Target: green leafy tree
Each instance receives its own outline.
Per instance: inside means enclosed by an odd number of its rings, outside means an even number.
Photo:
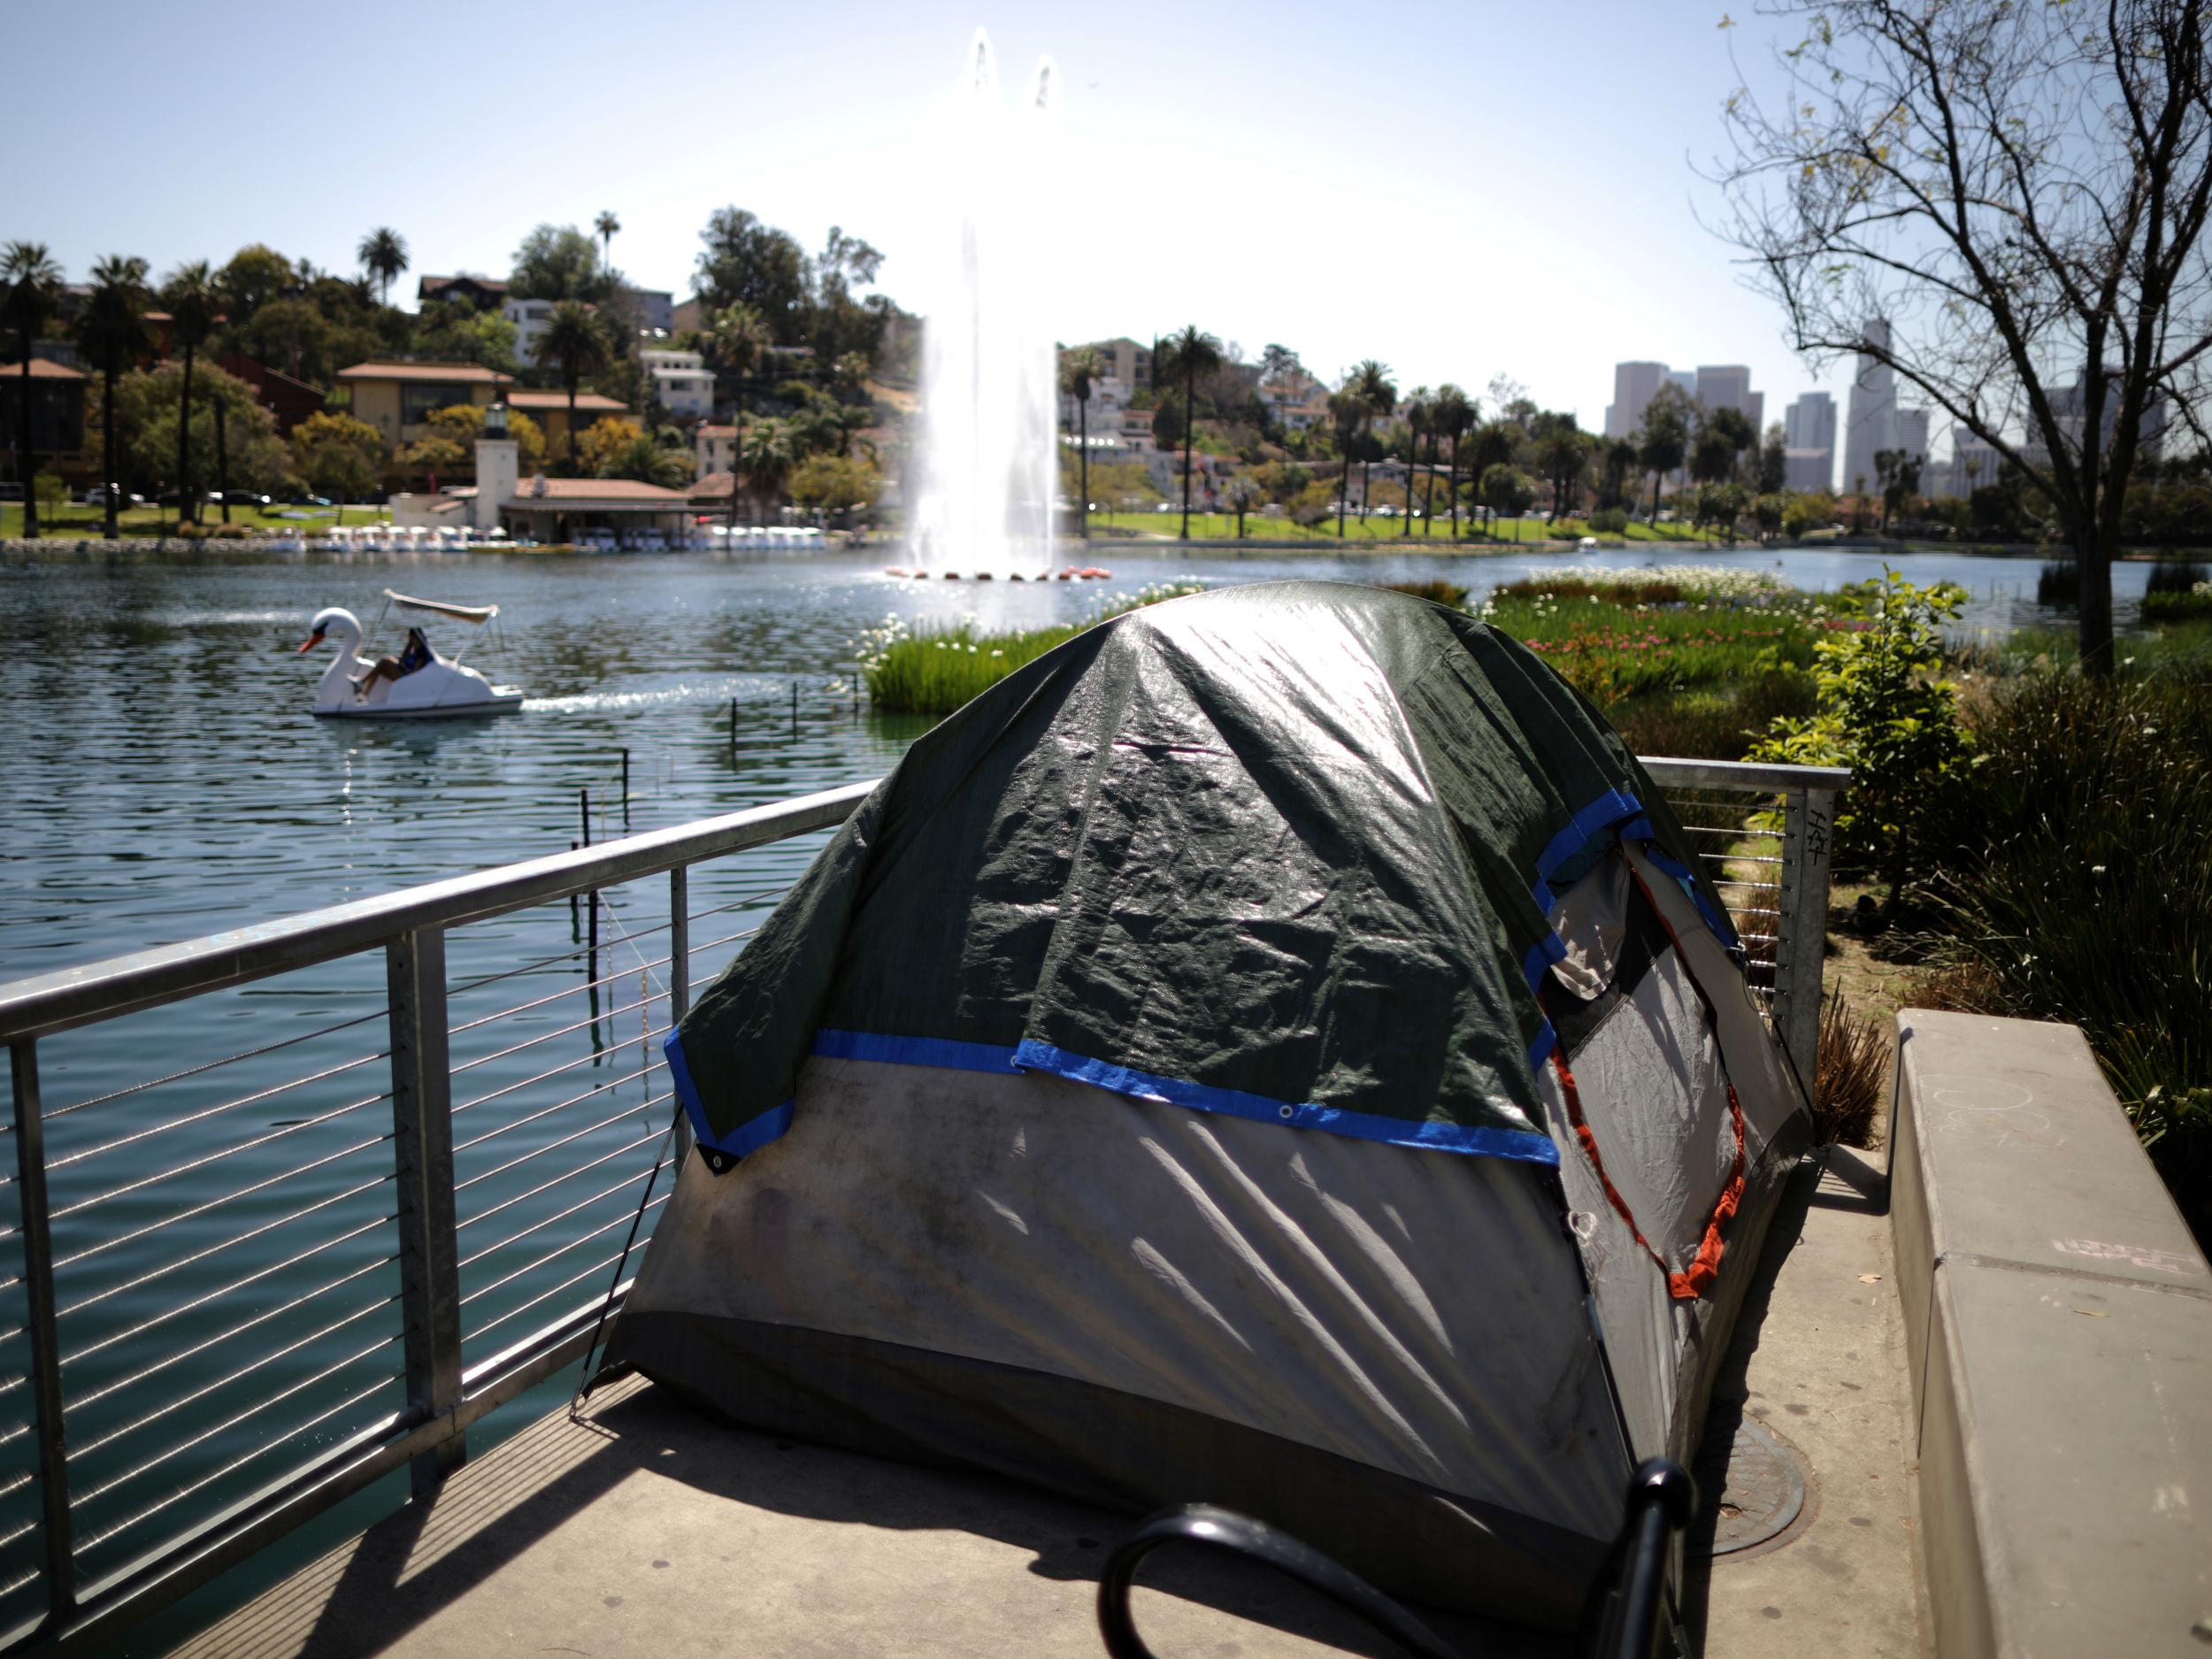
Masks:
[[[538,365],[557,372],[568,398],[568,467],[572,475],[578,465],[578,427],[576,401],[581,380],[607,367],[610,347],[604,332],[594,313],[580,302],[565,300],[556,306],[538,342],[534,356]]]
[[[119,495],[127,480],[117,434],[117,389],[119,380],[149,350],[151,342],[144,317],[151,303],[148,261],[134,257],[109,256],[96,262],[92,271],[92,290],[78,328],[79,346],[103,376],[101,404],[104,534],[111,541],[119,536]]]
[[[1490,505],[1484,481],[1491,472],[1501,467],[1510,467],[1520,448],[1521,435],[1518,426],[1509,419],[1498,419],[1481,423],[1473,432],[1467,447],[1468,475],[1477,504]]]
[[[1225,360],[1220,340],[1191,324],[1162,343],[1153,358],[1156,379],[1170,383],[1180,379],[1184,386],[1184,453],[1181,539],[1188,540],[1194,452],[1195,445],[1195,402],[1199,378],[1220,367]]]
[[[594,228],[602,243],[602,269],[611,272],[611,247],[612,236],[619,232],[621,228],[618,217],[611,211],[602,211],[595,218]]]
[[[1090,457],[1087,438],[1087,405],[1095,381],[1101,375],[1101,365],[1096,353],[1087,346],[1064,353],[1060,364],[1062,388],[1074,399],[1077,413],[1078,434],[1077,450],[1079,471],[1079,534],[1087,541],[1089,531],[1090,495],[1089,475]]]
[[[381,478],[388,448],[377,427],[342,413],[326,411],[311,415],[295,427],[290,442],[298,471],[312,490],[337,503],[360,499],[375,488]]]
[[[749,306],[767,326],[773,344],[800,344],[811,318],[806,255],[798,242],[787,233],[768,226],[747,211],[732,206],[715,211],[700,236],[703,245],[695,271],[698,293],[713,312],[741,303]]]
[[[215,397],[224,400],[228,476],[232,487],[273,491],[293,473],[288,450],[275,434],[273,416],[257,402],[252,387],[210,364],[195,367],[188,450],[197,457],[215,452]],[[132,370],[115,381],[112,405],[118,467],[136,488],[151,493],[173,488],[178,483],[179,423],[184,409],[181,361],[172,360],[150,370]],[[98,424],[104,432],[111,418],[104,379],[96,389]]]
[[[1352,382],[1369,419],[1363,429],[1371,434],[1371,421],[1388,418],[1396,410],[1397,388],[1387,366],[1371,358],[1357,364],[1352,372]],[[1363,522],[1367,516],[1368,483],[1373,458],[1377,458],[1379,445],[1370,442],[1362,444],[1363,499],[1361,516]]]
[[[0,296],[0,309],[8,329],[15,334],[21,365],[17,431],[19,480],[30,480],[35,472],[36,457],[33,442],[34,402],[31,367],[36,337],[44,330],[58,308],[62,273],[44,244],[19,241],[9,243],[0,257],[0,283],[6,285]],[[35,539],[40,534],[36,493],[27,488],[24,504],[26,537]]]
[[[195,354],[211,334],[219,319],[219,295],[209,264],[204,260],[187,263],[170,274],[161,291],[163,304],[171,315],[170,334],[172,347],[181,353],[175,483],[179,492],[179,525],[196,520],[199,516],[191,469],[192,406]]]
[[[1786,495],[1776,491],[1763,491],[1751,502],[1751,510],[1758,526],[1762,541],[1770,541],[1783,527],[1790,500]]]
[[[525,238],[514,255],[510,278],[510,292],[515,298],[603,303],[613,298],[620,275],[602,263],[600,250],[594,238],[576,227],[539,224]]]
[[[1687,451],[1693,404],[1680,388],[1670,383],[1662,386],[1647,405],[1640,434],[1638,450],[1639,465],[1652,475],[1653,493],[1649,521],[1655,526],[1659,507],[1661,482],[1663,475],[1682,466]]]
[[[469,459],[469,452],[462,445],[448,438],[433,434],[408,444],[399,452],[398,460],[411,473],[422,475],[427,487],[434,488],[437,474],[444,473],[449,484]]]
[[[1711,481],[1717,481],[1734,473],[1737,459],[1756,442],[1756,435],[1747,415],[1732,405],[1722,405],[1705,411],[1699,424],[1700,439],[1708,432],[1717,433],[1727,442],[1730,457],[1729,470]]]
[[[357,255],[363,267],[380,285],[381,303],[388,306],[390,287],[393,280],[409,267],[409,251],[404,239],[389,227],[379,227],[364,237],[357,247]]]
[[[1536,481],[1520,468],[1504,463],[1490,465],[1481,476],[1481,490],[1485,504],[1500,516],[1515,519],[1515,540],[1518,539],[1518,518],[1535,500],[1538,491]]]
[[[580,463],[586,474],[595,477],[623,477],[630,474],[610,469],[617,456],[625,456],[636,441],[646,435],[639,425],[627,419],[611,415],[599,417],[584,434],[580,443]]]
[[[481,435],[484,422],[485,406],[465,403],[432,411],[426,421],[435,434],[469,449]],[[517,445],[518,471],[531,475],[544,469],[548,446],[542,427],[525,412],[510,409],[508,415],[508,435]]]
[[[288,257],[264,244],[255,242],[239,250],[222,268],[218,277],[224,311],[234,328],[251,320],[264,305],[280,297],[298,283],[296,268]]]
[[[874,282],[884,256],[864,240],[832,226],[822,250],[807,269],[810,298],[806,335],[818,363],[832,364],[853,353],[872,360],[888,313],[881,304],[862,298],[857,290]]]
[[[1725,108],[1735,152],[1718,177],[1747,271],[1784,311],[1794,346],[1818,363],[1861,352],[1998,451],[2045,499],[2081,571],[2080,658],[2093,675],[2113,671],[2111,565],[2120,549],[2126,489],[2148,448],[2154,409],[2182,411],[2201,443],[2212,354],[2212,266],[2203,237],[2212,203],[2212,33],[2204,0],[2115,0],[2100,6],[1987,0],[1900,5],[1886,0],[1793,0],[1772,9],[1793,21],[1774,103],[1740,88]]]
[[[856,511],[874,506],[882,488],[881,473],[873,464],[863,458],[819,454],[808,457],[793,471],[787,486],[794,503],[824,517],[849,516]]]
[[[1757,488],[1762,494],[1773,494],[1786,490],[1787,480],[1787,460],[1786,434],[1779,423],[1769,426],[1759,451],[1756,480]]]

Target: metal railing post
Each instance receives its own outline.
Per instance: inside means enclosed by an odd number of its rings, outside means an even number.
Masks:
[[[401,1281],[406,1384],[410,1412],[419,1424],[442,1416],[460,1403],[462,1368],[444,934],[432,926],[403,932],[387,945]],[[465,1440],[457,1435],[412,1459],[410,1476],[415,1498],[427,1498],[465,1456]]]
[[[1785,792],[1785,829],[1776,961],[1775,1020],[1778,1034],[1808,1090],[1814,1087],[1824,974],[1834,791],[1823,788],[1793,788]]]
[[[669,871],[671,916],[669,963],[671,974],[669,990],[671,1028],[681,1022],[689,1007],[687,866],[679,864]],[[672,1144],[672,1165],[680,1168],[692,1146],[692,1131],[686,1114],[680,1110],[675,1112],[676,1125]]]
[[[11,1044],[12,1087],[28,1335],[31,1357],[30,1379],[44,1541],[44,1568],[52,1620],[58,1622],[73,1611],[76,1602],[76,1586],[54,1290],[41,1098],[35,1041],[25,1040]]]

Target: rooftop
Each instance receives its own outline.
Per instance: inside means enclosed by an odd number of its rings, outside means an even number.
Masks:
[[[521,410],[566,410],[570,404],[565,391],[516,389],[508,394],[505,400],[510,407]],[[597,393],[579,392],[574,405],[579,411],[628,413],[628,406],[618,400]]]
[[[521,482],[510,505],[526,507],[541,503],[571,504],[609,502],[665,503],[673,508],[686,503],[687,494],[629,479],[577,479],[541,477]]]
[[[380,380],[511,384],[513,377],[497,373],[481,365],[465,362],[419,362],[370,360],[339,371],[336,378],[341,381]]]
[[[87,380],[88,376],[80,371],[42,357],[33,357],[29,363],[29,374],[31,379],[76,381]],[[9,380],[19,380],[24,373],[24,360],[14,357],[0,366],[0,375]]]

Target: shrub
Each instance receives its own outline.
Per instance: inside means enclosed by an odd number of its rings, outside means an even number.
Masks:
[[[2212,584],[2212,576],[2202,565],[2185,562],[2162,561],[2154,565],[2147,582],[2147,594],[2186,594]]]
[[[2064,671],[2028,673],[1989,687],[1974,710],[1980,764],[1955,779],[1942,818],[1929,821],[1924,849],[1941,867],[1927,886],[1943,930],[1929,947],[1943,973],[1930,989],[1945,1006],[2081,1025],[2152,1156],[2200,1240],[2212,1242],[2212,669],[2200,665],[2111,682]]]
[[[1597,511],[1591,515],[1589,524],[1592,533],[1598,534],[1624,534],[1628,529],[1629,515],[1624,508],[1611,508]]]
[[[1818,709],[1810,718],[1778,719],[1750,757],[1758,760],[1852,767],[1853,776],[1837,819],[1835,858],[1886,871],[1893,912],[1905,876],[1916,821],[1966,769],[1970,745],[1959,718],[1955,686],[1937,674],[1941,663],[1940,624],[1956,615],[1960,601],[1955,591],[1914,585],[1886,568],[1869,626],[1831,634],[1814,646]]]
[[[2141,620],[2151,624],[2175,624],[2212,618],[2212,581],[2205,581],[2185,591],[2161,590],[2147,592],[2140,608]]]
[[[2037,596],[2039,604],[2058,609],[2070,609],[2078,607],[2080,589],[2080,576],[2078,565],[2070,560],[2045,564],[2039,573]]]

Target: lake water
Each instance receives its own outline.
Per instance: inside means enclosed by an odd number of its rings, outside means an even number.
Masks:
[[[1473,588],[1574,565],[1644,565],[1650,554],[1483,558],[1113,552],[1113,581],[1040,585],[898,581],[862,557],[65,556],[0,559],[0,981],[568,848],[588,795],[594,841],[623,833],[622,754],[630,758],[626,826],[643,830],[881,774],[925,723],[870,715],[851,687],[855,637],[888,616],[1023,626],[1077,618],[1146,583],[1192,573],[1210,584],[1300,578],[1451,580]],[[41,1042],[75,1525],[86,1577],[106,1571],[399,1403],[383,966],[372,954]],[[665,886],[654,881],[608,895],[600,958],[585,958],[566,903],[455,930],[447,945],[456,1026],[453,1048],[466,1359],[472,1363],[593,1294],[611,1271],[669,1111],[654,1035],[667,1021]],[[307,712],[327,653],[295,657],[311,614],[335,603],[373,619],[385,589],[503,606],[500,642],[474,662],[530,695],[514,717],[420,725],[315,721]],[[20,1285],[0,1291],[0,1626],[36,1607]],[[696,975],[717,972],[821,841],[818,835],[696,872],[691,888]],[[1936,554],[1904,561],[1915,580],[1956,580],[1973,595],[1962,626],[1996,631],[2036,619],[2036,563]],[[1658,557],[1776,568],[1806,589],[1878,575],[1881,556],[1847,551],[1689,553]],[[2133,565],[2115,573],[2124,624],[2148,572]]]

